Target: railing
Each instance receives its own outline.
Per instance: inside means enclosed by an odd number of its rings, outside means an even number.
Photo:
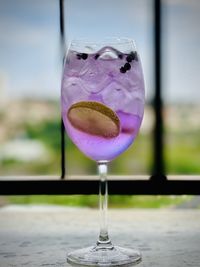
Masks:
[[[40,180],[36,180],[36,178],[28,177],[21,177],[20,179],[17,177],[13,177],[12,179],[0,180],[0,195],[41,195],[45,194],[50,195],[60,195],[83,194],[87,195],[92,194],[98,194],[98,180],[89,180],[88,177],[72,177],[71,179],[63,180],[59,180],[59,177],[37,177]],[[139,179],[143,178],[144,179],[139,181],[137,176],[131,177],[131,179],[127,179],[127,177],[115,177],[115,180],[110,179],[108,183],[109,187],[109,194],[132,195],[181,195],[185,194],[192,195],[200,195],[200,177],[194,176],[188,176],[187,179],[189,180],[179,180],[183,177],[173,177],[177,180],[164,180],[162,176],[157,176],[155,177],[151,176],[150,180],[143,180],[148,178],[149,177],[139,177]]]

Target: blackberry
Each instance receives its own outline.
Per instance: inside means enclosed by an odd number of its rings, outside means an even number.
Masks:
[[[138,55],[136,51],[135,54],[135,60],[138,61]]]
[[[130,63],[125,63],[124,68],[126,71],[131,69],[131,67]]]
[[[80,60],[82,58],[81,54],[78,54],[76,55],[78,60]]]
[[[88,56],[88,54],[84,53],[79,53],[75,56],[77,56],[77,59],[81,60],[80,59],[86,60]]]
[[[135,59],[136,55],[136,54],[137,53],[132,51],[126,58],[127,63],[128,62],[131,62]]]
[[[130,63],[131,61],[132,63],[132,59],[133,60],[131,55],[129,55],[126,57],[126,61]]]
[[[121,67],[120,70],[121,73],[125,73],[126,71],[127,70],[123,67]]]
[[[88,58],[88,54],[84,53],[83,52],[81,56],[83,60],[86,60]]]

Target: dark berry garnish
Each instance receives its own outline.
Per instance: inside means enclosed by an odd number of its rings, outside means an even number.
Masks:
[[[133,59],[134,59],[132,55],[128,55],[126,58],[126,61],[130,63],[130,61],[131,63]]]
[[[126,71],[127,70],[123,67],[121,67],[120,70],[121,73],[125,73]]]
[[[78,53],[77,55],[77,59],[81,60],[80,59],[86,60],[88,56],[88,54],[84,53]]]
[[[137,52],[131,52],[126,58],[127,62],[131,62],[135,59],[137,54],[135,53]]]
[[[82,53],[82,59],[85,60],[88,58],[88,54],[84,53]]]
[[[118,54],[118,58],[121,59],[123,59],[123,54]]]
[[[128,55],[126,58],[127,63],[128,62],[132,62],[132,60],[133,60],[131,55]]]
[[[124,67],[126,71],[127,70],[130,70],[131,68],[131,67],[130,63],[125,63]]]
[[[98,54],[96,54],[94,58],[95,58],[96,61],[98,59],[100,55]]]
[[[135,54],[135,60],[138,61],[138,55],[136,51]]]
[[[132,57],[133,55],[133,60],[139,61],[138,60],[138,55],[136,51],[135,52],[131,52]]]
[[[77,54],[76,56],[78,57],[76,58],[80,60],[82,58],[81,54]]]

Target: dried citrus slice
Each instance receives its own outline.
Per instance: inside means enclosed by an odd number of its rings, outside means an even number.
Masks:
[[[91,101],[82,101],[74,104],[70,107],[68,111],[67,116],[71,124],[77,129],[86,133],[93,135],[95,135],[107,138],[112,138],[118,136],[120,131],[120,121],[117,115],[113,110],[99,102]]]

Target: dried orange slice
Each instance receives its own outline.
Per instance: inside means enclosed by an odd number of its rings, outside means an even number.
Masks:
[[[120,121],[116,113],[111,109],[103,104],[99,102],[93,101],[82,101],[74,104],[70,107],[67,113],[67,116],[71,124],[77,129],[86,133],[93,135],[95,135],[107,138],[112,138],[118,136],[120,131]]]

